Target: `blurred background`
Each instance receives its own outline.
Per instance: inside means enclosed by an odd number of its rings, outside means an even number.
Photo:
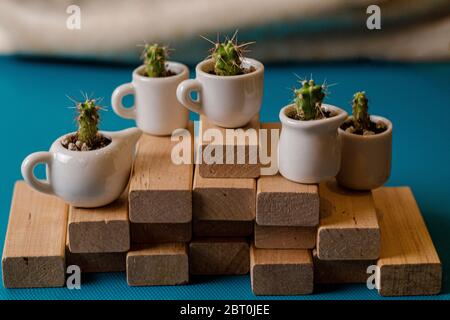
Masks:
[[[257,41],[251,48],[251,56],[266,62],[356,59],[362,58],[405,61],[444,60],[450,58],[450,0],[229,0],[214,1],[208,0],[128,0],[1,0],[0,5],[0,53],[7,53],[102,60],[106,61],[133,62],[138,60],[141,49],[138,44],[157,42],[173,47],[172,59],[189,63],[194,63],[203,59],[207,54],[210,44],[198,36],[203,35],[215,40],[218,32],[223,35],[230,34],[239,29],[239,41]],[[369,5],[378,5],[381,9],[381,30],[367,30],[366,23],[368,16],[366,10]],[[76,5],[80,8],[81,30],[72,30],[65,27],[70,13],[66,12],[69,5]]]

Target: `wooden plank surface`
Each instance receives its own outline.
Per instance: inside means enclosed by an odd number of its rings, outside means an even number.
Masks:
[[[130,246],[130,232],[128,216],[128,194],[126,191],[121,197],[114,202],[106,206],[97,208],[82,208],[70,207],[68,227],[69,248],[72,253],[96,253],[119,252],[125,252],[129,250]]]
[[[194,219],[193,224],[193,232],[194,236],[199,237],[245,237],[253,235],[253,221],[248,221],[216,220],[200,220]]]
[[[131,231],[131,241],[134,243],[158,243],[173,242],[188,242],[191,240],[192,232],[192,225],[190,221],[186,223],[131,223],[130,227]]]
[[[202,177],[209,178],[257,178],[260,174],[260,167],[258,159],[258,131],[260,126],[258,114],[245,127],[238,129],[227,129],[214,125],[204,116],[200,116],[200,126],[199,130],[200,136],[200,149],[203,155],[201,163],[199,165],[199,172]],[[219,163],[212,163],[208,161],[208,157],[211,153],[207,148],[212,148],[212,150],[221,150],[222,157]],[[215,141],[204,136],[203,132],[212,129],[220,133],[223,141]],[[237,157],[239,151],[245,156],[245,163],[238,163]],[[248,129],[254,130],[256,139],[250,139],[245,135],[252,135]],[[235,141],[231,144],[227,143],[227,133],[229,137],[228,141]],[[226,159],[230,159],[231,163],[227,163]],[[216,154],[212,153],[215,157]]]
[[[200,176],[198,166],[196,166],[195,170],[193,188],[193,209],[194,219],[203,220],[218,220],[249,221],[254,220],[255,214],[256,181],[252,178],[204,178]]]
[[[379,293],[383,296],[426,295],[438,294],[441,290],[442,276],[442,265],[424,221],[410,188],[406,187],[383,187],[373,191],[376,207],[379,213],[382,236],[381,250],[380,257],[377,264],[380,269],[380,284]]]
[[[190,273],[196,275],[239,275],[249,273],[249,244],[245,238],[204,238],[193,240],[190,244],[189,252],[190,256]]]
[[[254,244],[256,248],[279,249],[311,249],[315,247],[317,234],[317,227],[302,227],[268,226],[261,226],[255,223],[254,230]]]
[[[2,259],[3,285],[7,288],[50,287],[58,287],[65,285],[65,245],[67,226],[68,206],[61,200],[53,196],[46,195],[33,190],[24,181],[19,181],[15,185]]]
[[[309,294],[313,292],[313,264],[310,250],[294,249],[258,249],[252,246],[250,251],[251,271],[251,279],[252,289],[255,295],[294,295]]]
[[[180,243],[165,243],[163,244],[137,245],[128,253],[126,265],[127,273],[127,281],[130,286],[144,286],[167,285],[175,285],[186,284],[189,280],[189,269],[187,245]]]
[[[171,137],[162,137],[143,134],[138,144],[136,157],[130,183],[130,192],[129,196],[130,206],[129,217],[131,222],[138,223],[186,223],[192,220],[192,190],[193,168],[193,126],[190,122],[191,161],[190,164],[174,164],[171,157],[173,147],[177,145],[180,141],[171,141]]]
[[[317,241],[317,254],[320,260],[372,260],[378,258],[380,250],[380,231],[372,195],[370,192],[361,192],[346,190],[338,186],[334,180],[321,183],[319,187],[319,191],[321,204],[321,215]]]

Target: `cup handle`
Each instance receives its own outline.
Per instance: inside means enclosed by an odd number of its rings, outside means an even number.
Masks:
[[[134,104],[132,107],[126,108],[123,106],[122,101],[123,97],[130,95],[135,95],[135,91],[134,87],[132,83],[126,83],[121,85],[115,89],[112,95],[112,107],[115,113],[121,117],[127,119],[136,119],[136,107]]]
[[[203,114],[202,104],[201,100],[202,84],[198,80],[194,79],[189,79],[183,81],[178,85],[176,95],[177,93],[177,98],[181,104],[190,110],[194,112],[199,114]],[[198,93],[198,99],[194,101],[191,97],[191,93],[195,91]]]
[[[48,194],[54,194],[53,189],[47,176],[47,180],[40,180],[36,178],[33,171],[36,165],[40,163],[46,164],[50,172],[51,168],[51,164],[53,156],[52,152],[35,152],[26,157],[22,163],[21,168],[21,172],[23,177],[28,184],[33,188],[38,191]]]

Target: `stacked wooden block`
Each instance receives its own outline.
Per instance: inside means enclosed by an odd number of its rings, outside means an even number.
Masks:
[[[342,189],[333,180],[316,185],[304,185],[291,182],[279,175],[260,175],[260,170],[265,168],[258,157],[258,149],[263,145],[245,130],[227,130],[215,126],[202,117],[200,126],[197,153],[198,164],[193,164],[194,153],[193,126],[179,134],[179,139],[144,135],[138,145],[136,158],[128,189],[116,202],[102,208],[84,209],[70,207],[57,198],[34,191],[23,182],[18,182],[15,187],[2,261],[4,286],[10,288],[64,286],[66,265],[78,265],[82,272],[104,272],[125,271],[130,286],[187,284],[191,275],[240,275],[250,273],[253,292],[257,295],[292,295],[313,293],[314,283],[365,283],[371,274],[366,272],[370,265],[378,268],[376,279],[379,293],[386,296],[403,295],[436,294],[441,288],[442,267],[410,188],[382,188],[369,192],[354,192]],[[185,142],[191,152],[182,155],[190,163],[178,164],[173,161],[175,146],[181,141]],[[257,117],[245,128],[257,134],[259,129],[280,130],[279,124],[260,124]],[[205,129],[213,129],[236,142],[209,140]],[[244,155],[245,163],[235,163],[239,153]],[[225,160],[212,163],[208,157]],[[266,151],[277,150],[269,145]]]

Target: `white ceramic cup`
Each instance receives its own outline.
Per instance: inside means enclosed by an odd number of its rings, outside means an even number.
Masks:
[[[175,129],[187,127],[189,120],[189,111],[184,108],[178,101],[176,95],[177,85],[184,80],[189,78],[189,72],[188,67],[180,63],[168,61],[167,68],[176,74],[175,75],[164,77],[152,78],[144,75],[145,69],[143,65],[133,71],[132,82],[123,84],[115,89],[112,95],[112,107],[115,113],[125,119],[134,119],[138,128],[144,132],[153,135],[170,135]],[[135,102],[132,107],[125,108],[122,103],[122,98],[127,95],[134,95]]]
[[[196,79],[186,80],[180,83],[177,89],[177,96],[182,105],[192,111],[205,116],[216,125],[227,128],[236,128],[245,126],[260,110],[263,96],[264,68],[263,64],[254,59],[244,58],[242,63],[246,67],[253,67],[255,70],[249,73],[233,76],[219,76],[210,73],[214,65],[213,60],[206,60],[199,63],[196,67]],[[198,96],[197,101],[191,98],[191,92],[197,92]]]
[[[55,140],[48,152],[38,152],[31,154],[23,160],[21,169],[22,175],[26,182],[35,190],[60,197],[68,203],[77,207],[99,207],[111,203],[121,195],[128,183],[131,170],[135,155],[135,146],[142,133],[138,128],[131,128],[116,132],[101,132],[105,136],[111,138],[111,143],[102,149],[87,151],[70,151],[61,144],[61,140],[65,135]],[[38,163],[45,164],[47,168],[46,173],[46,180],[38,180],[34,175],[33,170]]]
[[[278,148],[278,163],[280,173],[287,179],[295,182],[308,184],[317,183],[335,177],[339,170],[341,157],[341,149],[338,137],[338,127],[344,122],[347,117],[347,113],[343,110],[337,107],[331,105],[323,104],[322,107],[336,114],[335,116],[323,119],[305,121],[290,119],[285,112],[294,107],[294,103],[286,106],[280,110],[279,116],[282,126]]]
[[[392,124],[388,119],[378,116],[373,115],[370,117],[373,122],[381,121],[387,125],[387,130],[378,134],[367,136],[358,135],[346,132],[339,128],[339,134],[341,139],[342,147],[341,167],[337,176],[337,180],[339,184],[345,187],[356,190],[370,190],[381,186],[389,179],[391,168],[392,140]]]

